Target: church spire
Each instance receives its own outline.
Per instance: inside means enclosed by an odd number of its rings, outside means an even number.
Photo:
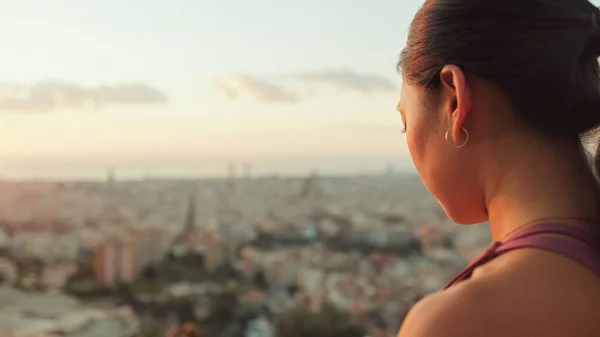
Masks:
[[[188,207],[186,216],[185,221],[183,233],[187,234],[191,233],[195,231],[196,215],[196,199],[195,194],[191,193],[189,197],[188,202]]]

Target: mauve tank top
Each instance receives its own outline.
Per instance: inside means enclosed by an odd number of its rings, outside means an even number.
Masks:
[[[455,276],[443,289],[446,289],[464,280],[469,279],[476,268],[490,261],[496,257],[511,250],[522,248],[535,248],[550,251],[562,255],[578,262],[585,266],[595,273],[600,277],[600,235],[578,227],[570,226],[557,223],[543,223],[527,226],[514,232],[511,237],[502,242],[496,242],[493,244],[474,260],[462,271]],[[546,234],[558,234],[562,236],[549,236]]]

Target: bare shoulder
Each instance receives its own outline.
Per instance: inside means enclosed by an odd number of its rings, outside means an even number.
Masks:
[[[484,272],[445,291],[428,296],[416,305],[408,315],[397,337],[425,337],[516,336],[543,336],[548,337],[561,336],[597,336],[600,332],[600,290],[595,276],[588,277],[578,277],[578,266],[567,262],[563,267],[560,259],[551,258],[546,265],[543,256],[533,264],[529,258],[519,261],[509,261],[504,268],[504,259],[500,259]]]
[[[442,292],[433,294],[426,297],[414,306],[407,316],[397,337],[437,337],[504,336],[494,325],[501,325],[494,311],[495,300],[483,286],[476,284],[463,284]],[[498,334],[493,333],[498,330]]]

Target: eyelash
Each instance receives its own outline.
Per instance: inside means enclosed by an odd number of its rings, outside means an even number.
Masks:
[[[407,131],[406,126],[403,126],[401,130],[401,132],[402,134],[406,134]]]

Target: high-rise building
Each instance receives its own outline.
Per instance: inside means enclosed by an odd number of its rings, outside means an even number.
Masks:
[[[134,282],[138,274],[139,269],[137,265],[137,244],[136,240],[131,239],[127,240],[120,240],[119,254],[117,264],[118,264],[119,280],[122,283],[129,283]]]
[[[140,269],[137,262],[138,254],[138,241],[133,238],[128,239],[114,238],[110,238],[98,245],[95,250],[93,264],[95,282],[100,285],[110,287],[120,283],[130,283],[136,280]]]
[[[117,282],[117,268],[118,242],[114,240],[107,240],[98,246],[95,251],[93,263],[94,275],[95,282],[100,285],[108,287],[114,286]]]

